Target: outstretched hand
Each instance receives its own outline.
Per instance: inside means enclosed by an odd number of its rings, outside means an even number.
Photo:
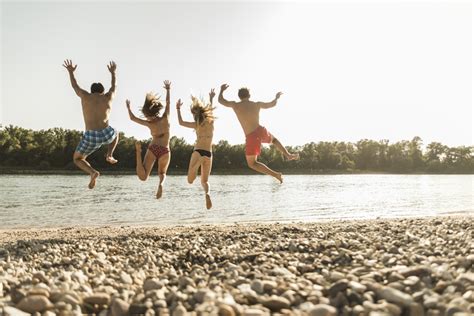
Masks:
[[[108,65],[107,66],[108,70],[112,73],[114,73],[115,72],[117,67],[115,62],[114,61],[110,61]]]
[[[210,99],[212,100],[215,96],[215,90],[216,89],[212,88],[209,94]]]
[[[181,100],[182,99],[178,99],[177,103],[176,104],[176,109],[180,110],[180,109],[183,104]]]
[[[220,89],[222,90],[220,91],[224,91],[230,86],[228,84],[222,84]]]
[[[165,80],[164,83],[164,87],[166,90],[170,90],[171,82],[169,80]]]
[[[281,96],[283,93],[284,92],[279,92],[277,93],[275,98],[278,100]]]
[[[67,58],[64,62],[63,67],[65,67],[68,71],[69,72],[71,73],[75,71],[77,67],[77,64],[74,66],[73,67],[72,60],[67,60]]]

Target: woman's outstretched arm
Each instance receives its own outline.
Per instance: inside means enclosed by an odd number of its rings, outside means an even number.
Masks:
[[[176,106],[178,117],[179,124],[182,126],[190,128],[194,128],[196,127],[196,123],[192,122],[188,122],[183,120],[182,118],[181,111],[181,107],[183,103],[182,104],[181,99],[178,99]]]

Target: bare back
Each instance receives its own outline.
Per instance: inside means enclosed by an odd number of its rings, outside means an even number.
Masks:
[[[104,94],[94,93],[84,93],[81,97],[82,108],[85,125],[86,130],[99,130],[105,128],[109,125],[109,119],[112,103],[113,98],[113,94],[109,93]]]
[[[149,127],[152,137],[151,144],[154,144],[165,147],[169,147],[170,135],[170,125],[168,115],[165,114],[161,117],[159,117],[149,121],[147,125]]]
[[[259,120],[260,106],[258,102],[254,102],[249,100],[243,100],[237,103],[232,107],[237,116],[238,119],[244,131],[245,135],[247,135],[254,131],[259,125]]]
[[[214,124],[213,121],[210,122],[206,120],[203,124],[197,124],[195,129],[197,137],[196,142],[194,147],[195,149],[199,149],[206,150],[212,152],[212,144],[214,128]]]

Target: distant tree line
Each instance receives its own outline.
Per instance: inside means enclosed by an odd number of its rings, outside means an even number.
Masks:
[[[402,141],[390,144],[388,140],[377,141],[364,139],[355,143],[347,142],[311,142],[302,146],[286,147],[292,151],[300,152],[300,160],[285,162],[279,152],[271,146],[263,148],[260,159],[275,169],[298,173],[351,172],[425,173],[474,173],[474,146],[450,147],[437,142],[429,143],[423,151],[421,137],[415,137],[409,141]],[[58,128],[36,131],[10,125],[0,129],[0,170],[17,169],[40,170],[76,170],[71,157],[82,135],[80,131]],[[221,140],[214,147],[213,171],[235,173],[248,172],[245,160],[244,145],[230,145],[226,140]],[[114,155],[120,162],[112,167],[106,163],[104,158],[106,149],[103,148],[90,156],[89,161],[100,170],[123,171],[135,169],[135,139],[121,133],[119,144]],[[182,138],[172,137],[170,144],[172,154],[169,171],[186,172],[193,145],[189,144]],[[146,143],[143,143],[143,153],[146,149]]]

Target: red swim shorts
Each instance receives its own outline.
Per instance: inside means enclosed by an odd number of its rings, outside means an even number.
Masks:
[[[260,154],[261,150],[261,144],[264,143],[271,143],[273,139],[273,136],[267,131],[265,127],[261,126],[258,126],[254,131],[247,135],[246,136],[246,155],[254,155],[258,156]]]

